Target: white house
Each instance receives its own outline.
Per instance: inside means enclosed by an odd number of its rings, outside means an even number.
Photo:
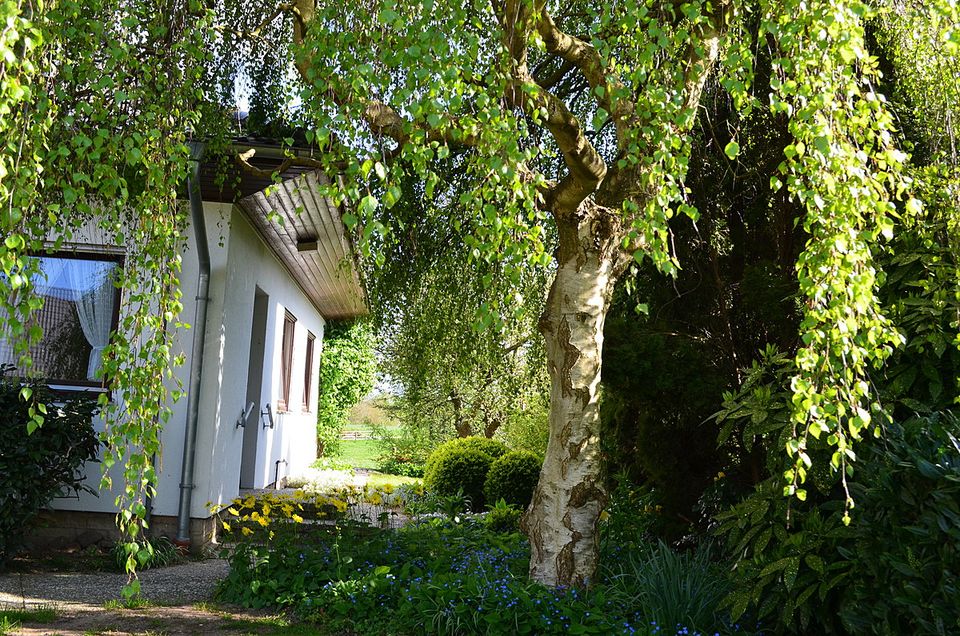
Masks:
[[[173,415],[163,431],[157,494],[151,503],[152,531],[196,544],[207,541],[215,529],[209,505],[229,501],[245,489],[269,487],[308,467],[316,459],[316,418],[318,395],[318,366],[326,319],[348,319],[366,313],[365,300],[338,209],[316,192],[322,174],[298,168],[287,169],[280,186],[267,190],[272,181],[238,172],[226,181],[237,185],[218,188],[214,169],[206,164],[194,173],[191,200],[194,222],[188,230],[181,277],[185,320],[196,327],[177,334],[188,361],[177,372],[188,394],[174,406]],[[46,302],[39,319],[46,332],[43,342],[34,351],[35,365],[57,389],[96,390],[99,355],[119,316],[121,295],[111,282],[110,271],[123,265],[124,248],[99,238],[97,231],[88,231],[60,253],[43,257]],[[36,535],[89,544],[116,536],[114,494],[57,499]],[[275,146],[244,144],[234,150],[257,149],[253,164],[270,171],[282,162],[283,153]],[[88,483],[95,486],[100,480],[99,464],[88,464]],[[0,345],[0,362],[11,361],[12,353]],[[191,351],[203,350],[199,360]]]

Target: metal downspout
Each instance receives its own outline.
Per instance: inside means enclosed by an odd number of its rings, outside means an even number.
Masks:
[[[198,282],[189,381],[187,413],[177,524],[176,544],[182,547],[190,547],[190,514],[193,491],[200,395],[205,340],[210,271],[210,259],[199,180],[200,162],[203,152],[203,143],[190,142],[191,155],[188,182],[188,194],[199,267]]]

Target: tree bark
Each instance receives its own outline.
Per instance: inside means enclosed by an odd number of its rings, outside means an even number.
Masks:
[[[463,438],[471,436],[473,432],[470,424],[463,415],[463,401],[460,395],[455,390],[450,392],[449,399],[454,412],[454,426],[458,437]]]
[[[585,201],[580,207],[590,209],[590,213],[559,220],[560,240],[557,272],[539,325],[545,339],[549,374],[551,379],[550,436],[545,460],[531,505],[524,516],[522,525],[531,542],[530,574],[533,579],[552,586],[586,586],[595,575],[598,556],[598,519],[606,500],[601,475],[600,448],[599,391],[604,322],[615,284],[627,261],[620,247],[619,218]]]

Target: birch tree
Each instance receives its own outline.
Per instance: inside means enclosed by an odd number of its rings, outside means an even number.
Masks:
[[[174,185],[186,172],[185,128],[215,126],[238,83],[256,83],[255,104],[305,131],[317,155],[289,159],[339,175],[329,193],[347,205],[343,219],[369,251],[370,237],[396,231],[387,221],[408,177],[420,181],[432,214],[448,214],[452,226],[469,229],[471,259],[497,263],[506,274],[543,267],[553,279],[540,322],[551,382],[550,441],[538,489],[522,523],[532,542],[531,577],[550,585],[586,585],[597,570],[597,522],[606,499],[600,474],[598,405],[604,321],[614,285],[632,260],[649,259],[668,276],[677,269],[668,222],[677,215],[697,217],[684,188],[699,101],[709,81],[715,81],[743,115],[762,107],[788,119],[792,140],[771,180],[806,208],[803,228],[811,238],[795,266],[805,310],[792,385],[794,436],[786,450],[794,459],[786,495],[804,497],[807,435],[825,436],[835,448],[833,467],[845,474],[854,456],[852,444],[881,414],[867,376],[900,341],[878,308],[873,251],[895,229],[898,216],[917,212],[889,108],[875,86],[879,72],[864,40],[867,21],[890,11],[935,25],[930,32],[954,61],[959,40],[956,7],[948,0],[890,4],[857,0],[626,0],[604,3],[533,0],[365,0],[354,3],[278,0],[44,4],[23,1],[2,4],[5,25],[0,72],[0,130],[4,130],[2,206],[5,242],[1,253],[4,326],[22,337],[30,308],[28,251],[42,248],[42,237],[67,219],[92,218],[88,195],[137,204],[146,214],[132,220],[144,256],[131,271],[144,282],[141,307],[113,345],[117,362],[105,368],[109,385],[123,391],[128,412],[114,414],[114,448],[140,447],[128,459],[128,498],[121,517],[129,522],[143,513],[135,493],[154,476],[150,458],[162,422],[157,368],[170,354],[168,340],[147,337],[144,357],[137,336],[165,332],[146,307],[159,296],[167,321],[176,317],[176,265],[158,267],[181,234],[182,217],[172,216]],[[487,322],[505,320],[511,310],[509,294],[478,318]],[[456,149],[459,188],[439,177]],[[754,86],[755,52],[763,50],[765,82]],[[116,165],[134,168],[136,195]],[[740,147],[735,137],[724,149],[733,158]],[[68,91],[76,107],[60,108]]]
[[[903,171],[906,155],[896,147],[894,121],[875,85],[879,72],[865,42],[865,24],[884,7],[846,0],[737,3],[732,1],[575,3],[515,0],[447,3],[435,0],[369,2],[348,7],[298,0],[235,33],[285,32],[290,36],[289,59],[297,71],[299,116],[323,151],[319,163],[346,176],[340,195],[355,210],[343,218],[363,237],[390,232],[389,211],[397,202],[404,176],[414,175],[424,183],[424,198],[457,227],[470,227],[472,258],[512,268],[546,267],[553,279],[540,321],[550,378],[550,440],[540,482],[522,524],[532,544],[531,577],[551,585],[587,585],[597,565],[597,521],[606,500],[600,473],[598,405],[604,321],[614,286],[630,262],[648,258],[667,275],[676,271],[668,222],[678,214],[697,218],[683,188],[700,98],[712,75],[742,114],[763,107],[788,120],[792,139],[771,182],[806,207],[803,229],[811,237],[795,268],[806,307],[794,386],[794,435],[786,451],[795,458],[785,495],[805,497],[806,436],[826,436],[836,449],[833,468],[844,473],[855,456],[851,444],[880,412],[867,377],[900,340],[878,308],[873,250],[893,231],[897,214],[919,209]],[[449,187],[438,175],[454,149],[458,154],[459,188]],[[753,86],[754,50],[763,46],[770,84]],[[946,15],[955,9],[945,4],[900,7],[909,14]],[[957,34],[945,27],[936,32],[945,45]],[[732,159],[740,147],[735,137],[724,149]],[[495,321],[507,308],[506,303],[489,311]],[[249,37],[246,45],[256,58],[257,43]]]

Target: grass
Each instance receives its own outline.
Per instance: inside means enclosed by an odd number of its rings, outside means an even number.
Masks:
[[[422,482],[422,479],[418,478],[403,476],[393,475],[377,472],[367,474],[367,483],[369,487],[380,488],[388,484],[395,487],[404,484],[417,484]]]
[[[379,464],[378,459],[379,452],[377,440],[367,439],[369,440],[344,440],[340,442],[340,452],[336,458],[356,468],[373,470],[377,468]]]
[[[146,599],[139,597],[134,597],[128,600],[120,600],[114,599],[106,601],[103,605],[104,609],[109,610],[140,609],[151,607],[155,607],[156,604]]]
[[[202,602],[194,605],[195,608],[201,611],[219,616],[222,621],[221,626],[225,629],[238,632],[240,634],[252,634],[272,636],[315,636],[325,633],[320,631],[315,626],[292,622],[289,617],[283,614],[244,617],[236,616],[214,604]]]
[[[57,609],[53,606],[43,605],[39,605],[30,609],[24,608],[13,608],[0,606],[0,636],[4,636],[19,631],[23,622],[38,623],[49,623],[55,621],[58,615]]]

